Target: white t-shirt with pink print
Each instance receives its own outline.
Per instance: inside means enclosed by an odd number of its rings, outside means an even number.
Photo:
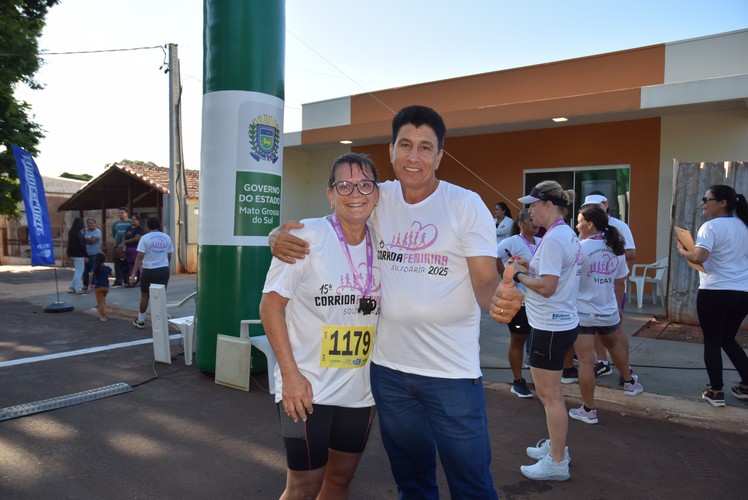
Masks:
[[[479,340],[481,314],[470,279],[467,257],[496,256],[495,225],[488,207],[476,193],[441,180],[435,192],[417,204],[406,204],[399,181],[388,181],[380,184],[380,200],[371,220],[378,238],[376,246],[382,277],[382,309],[377,340],[372,358],[372,362],[398,371],[426,376],[451,379],[480,377]]]
[[[615,295],[614,284],[615,280],[626,277],[628,272],[625,255],[616,256],[603,240],[589,238],[581,241],[581,270],[579,292],[577,298],[577,307],[580,325],[590,327],[616,325],[620,320],[618,305]]]

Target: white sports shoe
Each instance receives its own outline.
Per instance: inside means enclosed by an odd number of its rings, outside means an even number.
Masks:
[[[528,466],[521,466],[520,469],[522,474],[529,479],[543,481],[541,480],[564,481],[570,479],[569,468],[569,463],[568,459],[558,463],[553,460],[550,455],[546,455],[535,464]]]
[[[551,444],[550,439],[541,439],[535,447],[528,447],[526,450],[528,457],[535,460],[539,460],[549,454],[551,449]],[[565,449],[565,460],[570,463],[570,457],[568,449],[568,445]]]

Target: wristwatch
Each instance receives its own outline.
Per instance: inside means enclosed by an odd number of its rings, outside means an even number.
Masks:
[[[526,274],[526,273],[519,271],[513,275],[513,281],[516,283],[520,283],[518,276],[522,274]]]

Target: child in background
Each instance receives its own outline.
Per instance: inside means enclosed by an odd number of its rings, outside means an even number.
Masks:
[[[112,273],[112,269],[104,264],[105,260],[105,254],[100,252],[95,255],[95,262],[89,277],[89,289],[94,287],[97,305],[100,315],[100,321],[107,321],[106,306],[106,296],[109,291],[109,277]]]

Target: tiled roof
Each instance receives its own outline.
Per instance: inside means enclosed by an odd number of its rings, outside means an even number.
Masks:
[[[152,186],[165,194],[169,194],[169,169],[164,167],[152,166],[138,164],[114,163],[108,168],[117,168],[131,175]],[[199,170],[185,170],[187,191],[186,196],[189,199],[199,199]]]

